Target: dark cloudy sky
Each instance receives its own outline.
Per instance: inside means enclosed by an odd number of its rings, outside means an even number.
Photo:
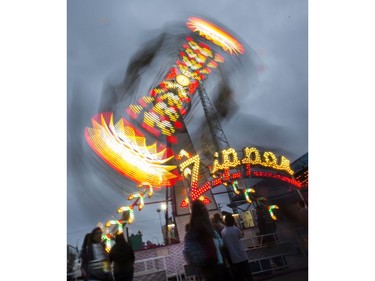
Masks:
[[[191,1],[183,6],[183,1],[60,1],[36,0],[32,1],[7,1],[2,4],[0,22],[2,38],[1,51],[1,105],[2,131],[0,216],[3,226],[0,236],[6,258],[3,263],[5,277],[27,280],[37,268],[40,280],[65,280],[66,242],[75,245],[93,225],[110,217],[117,206],[118,190],[111,187],[124,184],[112,171],[93,159],[82,137],[82,129],[89,124],[91,116],[96,113],[106,80],[123,71],[136,48],[141,45],[153,30],[159,30],[167,21],[181,19],[194,14],[204,15],[217,20],[229,28],[256,52],[264,64],[264,70],[258,79],[257,88],[242,92],[248,103],[242,102],[240,112],[224,124],[228,138],[232,127],[241,137],[231,137],[230,141],[233,146],[248,144],[272,146],[292,160],[307,151],[307,21],[309,25],[308,63],[309,155],[309,279],[320,280],[322,271],[327,279],[342,278],[365,280],[371,275],[373,244],[367,243],[365,248],[352,242],[364,233],[372,233],[373,196],[374,190],[372,181],[375,138],[373,131],[374,111],[372,97],[374,92],[373,73],[375,42],[372,38],[374,22],[374,4],[370,1],[313,0],[308,1]],[[157,225],[155,209],[151,208],[142,225],[152,222]],[[23,264],[23,271],[15,261],[19,259],[20,253],[27,262]],[[246,136],[244,130],[238,131],[236,126],[250,127]],[[147,230],[146,239],[155,239],[151,233]]]
[[[68,244],[81,244],[84,234],[92,229],[96,224],[118,216],[115,210],[126,203],[127,190],[134,188],[134,184],[120,176],[95,157],[84,140],[84,128],[91,125],[91,118],[96,114],[102,101],[106,99],[105,90],[108,85],[122,78],[130,59],[146,41],[158,34],[169,25],[184,21],[190,16],[202,16],[214,20],[230,29],[245,46],[247,58],[252,62],[256,61],[257,73],[245,71],[237,82],[235,95],[236,111],[222,125],[231,146],[239,150],[246,146],[259,146],[284,155],[292,161],[308,152],[308,109],[307,36],[308,20],[307,1],[294,0],[278,1],[265,0],[261,1],[178,1],[172,0],[150,1],[115,1],[81,0],[67,2],[67,24],[68,83],[67,88],[68,128],[67,231]],[[142,212],[136,213],[136,222],[128,227],[132,234],[141,229],[144,235],[144,240],[161,241],[159,219],[156,210],[157,204],[146,206]],[[256,73],[255,83],[246,88],[241,86],[245,81],[254,79]],[[195,122],[200,123],[204,117],[197,115]]]

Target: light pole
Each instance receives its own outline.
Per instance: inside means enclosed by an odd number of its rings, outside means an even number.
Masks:
[[[164,203],[161,203],[161,209],[165,211],[167,208],[167,207],[166,203],[162,202]]]
[[[161,208],[157,208],[156,212],[157,211],[159,215],[160,228],[161,228],[162,231],[161,215],[160,216]]]
[[[159,216],[160,227],[161,229],[163,239],[165,243],[166,244],[167,244],[167,240],[165,239],[168,239],[164,237],[163,229],[161,219],[161,213],[160,215],[161,210],[164,210],[164,214],[166,214],[167,207],[166,203],[161,203],[160,207],[155,210],[158,212]],[[166,222],[166,236],[167,234],[167,226],[168,222]]]
[[[169,243],[169,234],[168,230],[169,232],[168,225],[168,207],[167,203],[162,203],[161,205],[161,209],[164,210],[165,224],[165,244],[168,245]]]

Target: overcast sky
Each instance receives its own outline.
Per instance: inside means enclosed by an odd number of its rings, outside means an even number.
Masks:
[[[99,221],[104,222],[113,217],[117,218],[116,209],[123,205],[129,189],[134,188],[130,181],[122,177],[93,155],[84,138],[84,128],[91,125],[91,119],[97,112],[109,81],[117,81],[125,71],[129,60],[146,41],[159,33],[172,23],[186,21],[189,16],[202,16],[214,20],[228,28],[246,47],[246,56],[252,61],[257,58],[257,73],[256,83],[246,90],[238,84],[235,93],[236,111],[231,117],[223,121],[222,125],[231,146],[239,150],[246,146],[259,146],[284,155],[292,161],[308,152],[308,75],[307,71],[308,21],[307,1],[295,0],[285,0],[281,1],[267,0],[258,1],[252,0],[225,1],[221,0],[197,1],[186,2],[173,0],[145,1],[129,1],[69,0],[67,8],[68,72],[67,98],[68,116],[68,156],[67,209],[68,213],[67,237],[68,243],[81,245],[84,234],[90,231]],[[129,227],[130,234],[140,230],[144,233],[144,240],[162,241],[157,210],[158,204],[148,205],[140,212],[136,212],[136,222]],[[244,71],[242,79],[252,79],[250,72]],[[198,123],[202,120],[193,120]]]
[[[4,227],[0,234],[6,256],[3,274],[11,279],[16,271],[19,279],[27,280],[36,268],[43,267],[43,273],[37,278],[48,281],[52,276],[65,276],[66,240],[73,245],[100,220],[105,222],[119,203],[110,204],[118,194],[110,186],[122,184],[114,172],[96,161],[91,161],[92,152],[88,150],[81,132],[97,109],[105,80],[124,69],[135,48],[140,46],[149,32],[162,27],[167,20],[184,18],[195,13],[209,16],[227,26],[256,51],[264,64],[264,71],[259,78],[256,91],[242,92],[249,99],[248,110],[240,110],[248,119],[235,115],[228,121],[233,127],[235,118],[252,127],[245,139],[229,140],[233,145],[238,141],[260,145],[273,138],[278,139],[278,143],[268,144],[284,150],[290,160],[305,152],[307,146],[306,127],[307,11],[307,1],[225,1],[232,4],[223,4],[219,1],[200,1],[199,8],[193,10],[196,0],[182,7],[182,1],[170,1],[167,8],[161,5],[162,1],[126,1],[131,3],[108,6],[122,1],[74,1],[61,1],[36,0],[22,1],[2,1],[0,22],[2,37],[1,54],[2,131],[0,216]],[[371,1],[309,0],[309,48],[309,233],[309,280],[320,280],[322,270],[330,280],[339,277],[364,280],[371,276],[373,244],[362,247],[346,242],[357,236],[359,227],[370,234],[374,190],[372,181],[375,135],[372,130],[374,117],[372,96],[374,92],[373,69],[375,62],[375,43],[373,39],[374,5]],[[68,180],[66,176],[66,104],[72,117],[68,123],[68,153],[77,152],[82,159],[72,164],[69,157]],[[28,261],[20,272],[19,264],[12,261],[19,258],[20,250],[14,246],[17,241],[26,241],[26,250],[21,253]],[[353,260],[342,254],[343,244],[347,253],[364,258]],[[66,82],[66,46],[68,50],[68,86]],[[78,199],[81,192],[90,198],[88,203]],[[266,102],[280,105],[283,112],[271,107]],[[151,217],[155,210],[150,209],[150,218],[157,224],[157,217]],[[69,27],[67,47],[66,40],[66,20]],[[87,174],[82,178],[77,176],[82,169]],[[89,208],[93,200],[99,207]],[[285,130],[289,135],[278,134]],[[72,166],[79,172],[72,173]],[[154,237],[147,232],[147,239]],[[328,250],[329,255],[320,255]],[[297,96],[306,101],[301,103]],[[87,192],[92,186],[93,192]]]

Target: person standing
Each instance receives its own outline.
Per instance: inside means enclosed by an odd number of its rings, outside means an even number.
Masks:
[[[231,263],[230,259],[229,254],[223,244],[220,247],[220,252],[223,259],[224,275],[224,279],[227,281],[235,280],[231,268]],[[225,223],[220,213],[215,213],[212,218],[211,220],[213,227],[218,234],[219,234],[221,239],[221,233],[224,228],[225,228]]]
[[[223,219],[222,218],[220,213],[215,213],[212,219],[212,223],[215,230],[220,236],[221,238],[221,233],[222,231],[225,227],[225,223]]]
[[[244,246],[241,240],[243,236],[243,232],[235,225],[235,220],[231,214],[227,214],[224,219],[226,226],[222,231],[222,237],[224,245],[228,251],[230,256],[231,262],[232,271],[238,281],[254,281],[248,260],[248,257]]]
[[[199,200],[197,200],[192,203],[191,209],[190,226],[188,231],[185,236],[183,255],[188,264],[194,267],[198,267],[203,276],[205,281],[223,281],[223,260],[220,251],[221,240],[220,236],[216,233],[211,224],[208,211],[203,202]]]
[[[108,255],[105,250],[104,244],[102,242],[102,232],[100,228],[96,226],[92,231],[88,237],[86,242],[87,242],[82,254],[83,261],[86,272],[86,277],[88,281],[113,281],[109,260]]]
[[[88,281],[88,277],[87,275],[88,269],[88,265],[87,248],[88,242],[90,238],[91,234],[92,233],[87,233],[84,238],[83,244],[82,245],[80,254],[81,262],[81,270],[82,278],[84,281]]]
[[[134,267],[135,255],[133,250],[127,242],[124,237],[123,233],[116,235],[115,240],[115,245],[111,249],[109,256],[110,262],[115,264],[114,265],[113,269],[115,281],[132,281],[134,274]]]

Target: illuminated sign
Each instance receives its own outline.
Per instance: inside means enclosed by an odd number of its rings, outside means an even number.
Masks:
[[[210,170],[213,180],[206,182],[199,187],[198,184],[198,178],[200,166],[200,159],[199,155],[192,156],[185,151],[180,152],[179,159],[183,157],[188,158],[178,166],[182,175],[190,180],[189,194],[192,201],[197,199],[210,189],[222,184],[226,185],[230,182],[235,193],[239,194],[237,179],[247,177],[265,177],[272,178],[289,183],[301,189],[301,183],[290,177],[281,175],[277,173],[257,171],[251,171],[251,166],[258,166],[273,169],[279,172],[284,172],[293,177],[294,172],[290,166],[290,161],[283,156],[277,158],[275,154],[269,151],[263,152],[262,157],[258,149],[254,147],[245,147],[243,150],[243,156],[240,160],[236,151],[232,148],[225,149],[221,151],[221,161],[219,161],[219,153],[215,151],[213,164]],[[250,203],[252,202],[248,194],[256,192],[251,188],[243,190],[246,200]],[[245,166],[245,174],[238,170],[241,166]],[[185,199],[181,204],[181,207],[188,205]],[[235,173],[230,171],[235,169]]]
[[[214,158],[216,158],[213,163],[212,168],[209,172],[213,175],[219,171],[225,171],[229,169],[238,167],[240,165],[257,165],[274,169],[287,172],[288,174],[293,175],[294,173],[290,166],[290,161],[283,156],[281,156],[278,160],[274,153],[267,151],[263,153],[262,158],[258,149],[253,147],[244,147],[243,150],[243,157],[240,161],[238,158],[237,152],[232,148],[222,150],[221,153],[222,162],[220,164],[218,159],[219,155],[217,152],[214,154]]]

